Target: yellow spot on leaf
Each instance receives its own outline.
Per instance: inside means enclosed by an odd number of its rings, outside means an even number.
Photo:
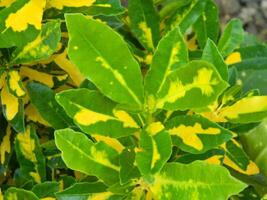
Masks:
[[[29,173],[30,175],[36,183],[41,183],[41,179],[40,175],[36,172],[31,172]]]
[[[4,199],[1,188],[0,189],[0,200],[3,200]]]
[[[111,163],[109,159],[108,158],[108,154],[107,156],[106,152],[102,151],[98,151],[93,145],[90,150],[91,155],[94,161],[105,166],[113,169],[117,171],[119,171],[119,167]]]
[[[201,150],[203,149],[203,144],[198,135],[208,134],[209,135],[216,135],[221,133],[220,129],[216,128],[212,128],[212,127],[205,129],[202,128],[201,124],[197,123],[193,126],[189,126],[181,125],[177,127],[173,128],[169,130],[170,135],[172,135],[180,137],[182,139],[183,143],[200,151]]]
[[[187,46],[189,50],[194,51],[198,49],[197,41],[196,38],[196,34],[195,36],[189,39],[187,39]]]
[[[151,164],[151,169],[152,169],[154,168],[157,161],[160,160],[161,157],[156,143],[154,139],[152,137],[152,147],[153,145],[152,152],[153,150]]]
[[[146,22],[141,22],[140,24],[139,22],[139,27],[142,31],[143,33],[143,37],[145,41],[149,48],[154,49],[154,46],[152,36],[151,28],[148,27]]]
[[[25,95],[25,91],[24,90],[20,84],[20,77],[18,71],[11,71],[8,73],[9,77],[9,86],[12,91],[19,97],[21,97]]]
[[[148,126],[146,130],[149,134],[154,135],[155,135],[165,129],[164,128],[164,127],[162,123],[160,122],[154,122],[152,123]]]
[[[75,114],[74,118],[78,123],[82,125],[89,126],[98,122],[106,122],[106,121],[114,119],[112,116],[110,116],[103,114],[99,113],[86,109],[81,109],[80,111]]]
[[[1,164],[4,164],[5,160],[5,155],[6,153],[10,153],[11,149],[10,140],[11,133],[11,129],[9,125],[6,130],[6,135],[3,137],[2,142],[0,147],[1,157]]]
[[[43,14],[43,10],[46,4],[46,0],[31,0],[24,5],[24,6],[14,13],[10,14],[6,20],[6,28],[11,28],[15,31],[19,31],[17,32],[23,31],[27,29],[28,25],[32,25],[37,29],[41,29],[41,23]]]
[[[55,8],[61,10],[65,7],[87,7],[92,6],[95,1],[96,0],[75,0],[77,1],[69,0],[47,0],[47,4],[46,9],[53,8]]]
[[[206,160],[205,161],[210,164],[213,164],[220,165],[221,163],[222,156],[220,155],[215,155],[211,157]]]
[[[250,175],[254,175],[260,173],[258,166],[254,163],[255,162],[250,161],[249,165],[248,165],[246,170],[241,169],[238,165],[231,160],[228,156],[226,156],[223,161],[224,164],[239,172],[243,174]]]
[[[110,192],[102,192],[104,193],[99,193],[93,194],[87,198],[89,199],[87,200],[105,200],[109,199],[109,197],[113,194]]]
[[[149,54],[145,57],[144,62],[148,65],[150,65],[152,63],[153,55],[151,54]]]
[[[242,61],[241,54],[239,52],[235,52],[231,54],[226,58],[225,62],[228,66],[229,65],[241,62]]]
[[[34,139],[32,139],[30,134],[31,130],[31,129],[29,126],[25,129],[27,130],[23,133],[21,133],[17,134],[17,139],[19,143],[20,149],[21,152],[26,159],[32,161],[30,162],[36,163],[37,161],[34,151],[35,149],[35,143]]]
[[[0,3],[0,7],[8,7],[16,1],[17,0],[1,0]]]
[[[130,115],[126,112],[122,110],[113,110],[113,113],[116,118],[120,121],[123,122],[124,127],[137,128],[139,128],[139,126]]]
[[[97,142],[101,141],[108,145],[114,149],[119,153],[121,153],[123,151],[124,147],[118,140],[113,138],[99,135],[94,134],[93,137],[95,138]]]
[[[1,97],[2,105],[5,106],[5,112],[7,120],[12,120],[17,114],[19,110],[19,102],[18,98],[17,98],[8,92],[8,90],[7,85],[5,85],[2,90],[1,93]]]
[[[44,198],[39,199],[41,200],[57,200],[55,198],[51,197],[46,197]]]
[[[51,127],[51,125],[42,118],[36,109],[31,103],[30,106],[29,104],[25,110],[25,115],[27,116],[27,120],[30,121],[37,122],[44,125],[48,127]]]

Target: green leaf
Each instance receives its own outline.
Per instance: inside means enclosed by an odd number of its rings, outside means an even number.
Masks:
[[[222,146],[225,151],[225,156],[223,160],[223,163],[227,166],[231,168],[240,173],[248,175],[254,175],[259,174],[259,169],[257,165],[252,161],[249,158],[239,143],[234,139],[231,140],[227,142],[223,145]]]
[[[223,58],[221,54],[217,48],[215,44],[212,40],[208,39],[206,44],[204,50],[203,49],[202,59],[207,61],[213,64],[216,68],[222,78],[226,81],[228,81],[228,67],[225,63]]]
[[[160,37],[159,21],[159,17],[154,7],[153,2],[152,0],[129,0],[128,5],[128,11],[130,23],[130,26],[132,31],[139,41],[146,49],[150,51],[154,51],[155,47],[156,47]]]
[[[218,46],[219,51],[221,52],[223,56],[226,56],[233,52],[236,48],[238,48],[241,43],[242,43],[244,36],[244,31],[242,27],[242,22],[238,19],[232,19],[226,26],[224,31],[219,41]]]
[[[146,130],[141,133],[140,140],[140,145],[136,151],[136,162],[139,169],[143,176],[145,176],[155,174],[160,171],[165,164],[167,162],[171,155],[172,147],[171,138],[167,131],[163,129],[165,128],[163,126],[160,122],[156,122],[149,125]]]
[[[60,24],[59,22],[48,22],[42,26],[42,28],[37,37],[22,47],[17,48],[15,51],[12,55],[11,62],[13,64],[18,64],[34,62],[47,59],[49,58],[49,56],[55,52],[58,46],[58,42],[59,42],[61,37]]]
[[[153,96],[148,96],[148,106],[152,111],[156,108],[163,108],[169,110],[180,110],[193,109],[205,107],[214,102],[218,97],[228,86],[227,82],[223,81],[219,74],[213,65],[207,62],[203,61],[192,61],[184,66],[179,68],[168,75],[166,82],[158,93]],[[198,101],[195,100],[198,99]]]
[[[216,43],[217,43],[217,39],[219,34],[220,25],[219,27],[219,14],[217,6],[213,0],[207,0],[207,2],[204,10],[197,21],[196,22],[193,27],[197,37],[198,44],[199,44],[201,48],[204,48],[207,41],[209,39]]]
[[[166,35],[166,36],[161,39],[153,57],[152,63],[148,72],[145,79],[145,91],[148,96],[155,94],[161,90],[163,86],[166,81],[167,77],[171,72],[188,62],[188,52],[186,44],[182,35],[180,32],[179,28],[175,28]]]
[[[120,155],[120,182],[122,185],[128,183],[130,180],[139,178],[141,176],[139,171],[136,165],[135,164],[135,159],[136,155],[134,149],[124,149]]]
[[[176,163],[167,163],[160,173],[161,174],[156,175],[154,183],[150,187],[154,198],[163,199],[177,199],[184,200],[193,199],[197,200],[206,199],[217,199],[226,200],[232,195],[237,194],[247,186],[245,184],[231,177],[229,173],[224,167],[217,165],[208,164],[204,162],[197,161],[191,164],[187,165]]]
[[[70,90],[59,93],[56,97],[56,99],[66,112],[83,131],[89,134],[94,134],[112,137],[113,138],[117,138],[126,136],[132,134],[140,129],[139,125],[131,115],[125,111],[118,108],[116,103],[105,97],[97,91],[85,89],[73,89],[75,90]]]
[[[56,101],[55,99],[55,95],[54,91],[49,88],[49,87],[39,83],[31,82],[27,85],[27,89],[32,103],[38,111],[45,121],[47,121],[50,125],[56,129],[64,128],[68,127],[72,125],[72,120],[66,115],[64,111],[61,107]]]
[[[245,134],[241,136],[241,142],[243,146],[245,151],[246,151],[250,158],[252,158],[259,167],[260,168],[262,173],[267,177],[267,128],[267,120],[265,119],[260,125]]]
[[[178,116],[173,118],[166,123],[166,129],[172,137],[175,144],[185,152],[189,152],[195,154],[200,154],[217,147],[225,142],[230,140],[234,136],[231,132],[216,124],[198,115],[189,116],[188,114],[183,116]]]
[[[119,156],[118,152],[111,147],[102,142],[94,143],[90,140],[83,134],[79,132],[76,132],[70,129],[65,129],[63,130],[57,130],[55,133],[55,141],[57,146],[62,153],[62,157],[67,166],[72,169],[82,172],[88,175],[96,176],[100,179],[104,181],[104,184],[111,185],[119,181],[119,175],[118,156]]]
[[[231,105],[226,106],[219,110],[217,115],[221,122],[225,122],[228,121],[232,123],[247,123],[258,122],[262,120],[266,117],[267,117],[267,96],[250,96],[243,98],[240,100]]]
[[[5,192],[4,199],[9,200],[20,200],[24,199],[39,200],[39,199],[33,192],[22,189],[17,188],[13,187],[10,188]]]
[[[59,183],[54,181],[53,182],[47,181],[48,182],[44,182],[36,185],[32,188],[32,192],[37,196],[40,198],[52,197],[56,196],[53,194],[59,191]]]
[[[206,0],[192,0],[192,1],[188,6],[184,7],[178,8],[176,12],[170,16],[166,23],[169,28],[170,29],[179,26],[182,34],[183,33],[184,34],[188,28],[194,24],[198,19],[202,13],[204,9],[206,4]]]
[[[119,35],[106,25],[95,20],[89,19],[80,14],[69,15],[66,15],[67,28],[69,32],[70,38],[68,50],[69,56],[72,62],[78,67],[82,74],[94,83],[98,87],[101,92],[113,100],[119,103],[128,105],[136,109],[141,109],[143,102],[143,89],[141,72],[137,62],[135,61],[122,37]]]
[[[23,133],[18,133],[16,137],[15,144],[16,155],[19,163],[20,165],[20,171],[25,178],[30,179],[37,183],[41,183],[41,181],[45,180],[46,176],[45,162],[45,158],[42,152],[39,142],[38,137],[33,127],[28,125],[25,132]]]
[[[70,200],[68,199],[77,200],[87,200],[94,199],[92,198],[97,196],[95,195],[99,195],[99,197],[104,193],[106,192],[107,194],[107,186],[100,182],[90,183],[85,182],[81,183],[76,183],[64,190],[55,194],[58,200]]]

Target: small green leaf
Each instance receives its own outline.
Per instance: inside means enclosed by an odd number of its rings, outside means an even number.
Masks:
[[[223,56],[226,56],[233,52],[236,48],[238,48],[241,43],[242,43],[244,35],[244,31],[242,27],[242,22],[238,19],[232,19],[226,26],[224,31],[219,41],[218,46],[219,51],[221,52]]]
[[[159,21],[159,17],[154,7],[153,2],[152,0],[129,0],[128,4],[128,11],[130,22],[130,26],[132,31],[135,35],[139,41],[146,49],[150,51],[154,51],[155,47],[156,47],[160,37]]]
[[[172,137],[175,144],[185,152],[189,152],[195,154],[200,154],[217,147],[225,142],[230,140],[234,136],[231,132],[216,124],[200,116],[196,115],[191,116],[187,115],[182,116],[178,116],[173,118],[166,123],[166,129]]]
[[[155,181],[150,187],[154,198],[163,199],[175,199],[186,200],[193,199],[197,200],[208,199],[217,199],[226,200],[232,195],[237,194],[243,190],[247,186],[241,182],[230,176],[229,172],[223,167],[218,165],[214,165],[205,163],[205,162],[198,161],[191,164],[187,165],[176,163],[167,163],[160,173],[155,176]],[[215,191],[217,192],[210,192]]]
[[[228,81],[228,67],[225,63],[223,58],[216,46],[214,42],[212,40],[208,39],[205,47],[203,51],[202,58],[202,59],[207,61],[213,64],[216,68],[222,78],[226,81]]]
[[[66,15],[67,28],[69,32],[70,38],[68,50],[69,56],[72,62],[78,67],[82,74],[94,83],[98,87],[100,91],[108,97],[117,102],[137,109],[141,109],[143,102],[143,89],[141,72],[137,62],[134,59],[125,42],[123,41],[121,36],[106,25],[95,20],[89,19],[80,14]]]
[[[207,0],[207,2],[204,10],[197,21],[196,22],[193,27],[196,34],[198,43],[201,48],[204,48],[207,41],[209,39],[216,43],[218,38],[220,26],[219,25],[219,12],[217,6],[214,1],[215,0]]]
[[[111,185],[119,181],[119,175],[118,156],[119,156],[118,152],[111,147],[102,142],[94,143],[90,140],[83,134],[79,132],[76,132],[70,129],[64,129],[62,130],[57,130],[55,133],[55,141],[57,146],[62,153],[62,157],[67,166],[72,169],[82,172],[89,175],[97,176],[99,179],[104,181],[106,185]]]
[[[160,171],[165,164],[167,162],[171,155],[172,147],[171,138],[167,131],[163,129],[165,128],[163,126],[160,122],[156,122],[149,125],[146,130],[141,133],[140,140],[140,145],[136,151],[136,162],[139,169],[143,176],[145,176],[155,174]]]
[[[40,198],[42,198],[51,197],[51,198],[55,196],[54,193],[58,192],[59,190],[59,183],[54,181],[53,182],[47,181],[48,182],[44,182],[36,185],[32,188],[32,192],[37,196]]]
[[[97,91],[85,89],[76,89],[74,90],[70,90],[59,93],[56,98],[60,105],[64,108],[66,112],[83,131],[89,134],[96,134],[110,137],[115,138],[123,137],[132,134],[140,129],[140,127],[133,117],[127,112],[116,107],[118,104],[105,97]]]
[[[58,103],[57,103],[55,99],[55,95],[54,91],[49,88],[49,87],[39,83],[31,82],[27,85],[27,88],[31,101],[40,114],[43,118],[45,120],[52,126],[56,129],[64,128],[68,127],[72,125],[72,120],[66,115],[64,111]]]

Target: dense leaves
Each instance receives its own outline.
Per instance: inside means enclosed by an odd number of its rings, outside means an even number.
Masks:
[[[15,200],[29,199],[52,200],[86,199],[99,200],[170,200],[175,199],[187,200],[264,199],[267,193],[266,136],[267,99],[266,92],[266,69],[267,45],[252,41],[248,43],[240,20],[232,18],[221,33],[217,6],[213,0],[135,0],[123,1],[123,7],[119,0],[79,0],[75,1],[41,0],[1,0],[0,5],[0,76],[1,104],[0,127],[0,199]]]

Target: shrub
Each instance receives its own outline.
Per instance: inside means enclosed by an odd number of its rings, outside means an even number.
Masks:
[[[123,8],[119,0],[90,0],[86,1],[28,0],[13,1],[5,0],[0,2],[0,24],[1,94],[2,109],[1,122],[1,186],[4,196],[0,193],[0,199],[14,200],[27,199],[98,199],[185,199],[261,199],[267,191],[266,121],[267,113],[266,79],[267,47],[253,36],[243,31],[242,24],[238,19],[232,19],[220,33],[218,10],[213,0],[191,0],[187,1],[163,0],[129,0]]]

